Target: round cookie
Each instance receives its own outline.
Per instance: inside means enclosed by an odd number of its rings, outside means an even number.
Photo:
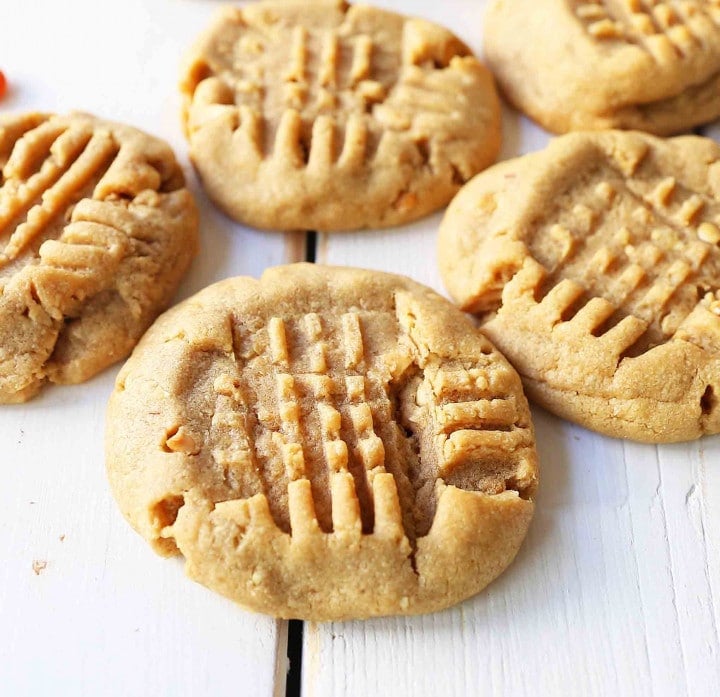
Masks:
[[[183,175],[168,145],[137,130],[80,113],[58,116],[32,113],[24,115],[0,115],[0,403],[22,402],[34,396],[45,382],[68,383],[82,382],[128,353],[151,322],[169,302],[196,251],[198,222],[194,201],[184,185]]]
[[[716,0],[692,0],[659,2],[646,0],[533,0],[497,0],[491,4],[485,19],[485,50],[488,61],[504,93],[514,105],[553,132],[561,133],[573,130],[621,128],[642,130],[661,135],[677,133],[708,122],[720,116],[720,2]]]
[[[440,266],[447,288],[463,309],[481,316],[482,329],[520,372],[529,396],[555,413],[605,434],[650,442],[685,441],[720,431],[720,146],[710,140],[691,136],[665,140],[635,132],[573,133],[554,140],[546,150],[495,166],[467,184],[448,208],[439,236]]]
[[[167,312],[150,328],[121,372],[108,408],[106,446],[108,473],[114,494],[127,520],[162,554],[184,554],[189,576],[250,609],[282,617],[322,621],[393,614],[412,614],[442,609],[479,591],[511,563],[526,533],[533,512],[538,473],[533,429],[518,375],[460,311],[432,291],[403,277],[375,272],[300,264],[267,270],[261,279],[235,278],[215,284]]]
[[[463,182],[495,160],[500,146],[500,110],[492,76],[461,41],[443,27],[364,5],[351,5],[341,0],[321,0],[311,3],[287,0],[224,8],[187,57],[180,84],[185,100],[183,119],[193,158],[209,196],[233,218],[255,227],[278,230],[307,229],[327,231],[389,226],[411,221],[447,204]]]

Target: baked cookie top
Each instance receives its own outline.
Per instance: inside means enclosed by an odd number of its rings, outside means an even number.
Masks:
[[[518,369],[530,396],[554,412],[606,434],[652,442],[685,440],[720,431],[720,157],[720,146],[705,138],[687,137],[664,140],[636,132],[573,133],[554,140],[547,150],[500,164],[473,179],[452,202],[440,229],[439,248],[441,271],[449,291],[464,309],[482,316],[482,329]]]
[[[223,8],[189,53],[182,73],[181,88],[186,102],[183,116],[194,162],[210,197],[233,218],[256,227],[279,230],[292,229],[337,230],[389,226],[416,219],[446,204],[462,183],[495,160],[500,144],[500,107],[490,73],[458,38],[440,26],[364,5],[351,5],[341,0],[318,0],[312,3],[290,0]]]
[[[126,518],[160,553],[183,553],[188,575],[253,610],[278,616],[325,620],[438,610],[478,592],[512,561],[530,523],[537,480],[535,441],[528,407],[516,372],[459,310],[432,291],[402,277],[376,272],[301,264],[267,270],[261,279],[235,278],[215,284],[161,316],[144,337],[118,377],[107,417],[107,464],[113,492]]]
[[[662,135],[677,133],[720,117],[720,0],[554,0],[495,0],[487,12],[485,23],[485,49],[488,61],[503,91],[513,104],[552,131],[617,128],[642,130]]]
[[[133,128],[77,113],[62,117],[33,113],[22,115],[0,115],[0,403],[24,401],[35,395],[45,381],[69,383],[81,382],[127,354],[153,319],[169,302],[197,247],[197,220],[194,201],[184,186],[183,175],[168,145]]]

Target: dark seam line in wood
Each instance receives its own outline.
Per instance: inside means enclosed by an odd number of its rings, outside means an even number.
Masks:
[[[288,626],[287,650],[288,664],[288,671],[286,681],[285,697],[301,697],[301,689],[304,623],[300,620],[290,620]],[[316,263],[317,241],[317,231],[306,231],[305,244],[305,262]]]
[[[287,644],[288,668],[286,683],[285,697],[300,697],[301,693],[302,662],[303,646],[303,635],[304,623],[300,620],[290,620],[288,627],[288,640]]]
[[[312,263],[316,263],[317,247],[317,239],[318,233],[315,231],[306,231],[306,240],[305,261]]]

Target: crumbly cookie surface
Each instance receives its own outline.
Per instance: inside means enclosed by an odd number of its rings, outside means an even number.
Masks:
[[[490,65],[503,91],[513,104],[550,130],[559,133],[575,130],[620,128],[641,130],[661,135],[677,133],[708,122],[720,116],[720,2],[716,0],[589,0],[496,0],[489,9],[485,21],[485,50]]]
[[[560,415],[606,434],[651,442],[688,440],[720,431],[720,146],[705,138],[683,137],[666,140],[635,132],[608,132],[569,134],[553,141],[546,150],[496,166],[469,182],[452,203],[441,226],[439,245],[441,272],[448,288],[461,307],[482,317],[482,329],[519,371],[530,397]]]
[[[62,117],[39,114],[0,115],[0,403],[21,402],[33,397],[45,382],[68,383],[81,382],[128,354],[148,325],[169,302],[197,247],[197,213],[171,149],[163,142],[129,127],[77,113]]]
[[[224,8],[197,42],[185,61],[180,88],[185,98],[184,121],[193,160],[209,194],[230,216],[255,227],[279,230],[294,229],[341,230],[394,225],[416,219],[446,204],[462,183],[495,160],[500,144],[499,102],[490,73],[453,34],[439,26],[364,5],[351,5],[341,0],[320,0],[310,3],[291,0]]]
[[[107,413],[107,465],[114,494],[126,518],[160,553],[184,555],[189,576],[253,610],[278,616],[322,620],[427,612],[440,609],[478,592],[513,560],[532,517],[537,468],[533,429],[518,375],[461,312],[435,293],[405,278],[382,273],[300,264],[268,270],[260,281],[241,277],[217,283],[164,314],[146,334],[119,375]]]

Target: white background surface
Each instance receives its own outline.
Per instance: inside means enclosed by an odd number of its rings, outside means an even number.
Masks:
[[[307,696],[392,695],[667,695],[718,696],[720,687],[720,437],[707,438],[692,444],[653,447],[603,438],[534,409],[543,478],[536,518],[515,564],[483,593],[458,607],[432,616],[304,626],[302,694]],[[117,367],[78,387],[51,387],[29,404],[0,408],[0,695],[250,695],[262,697],[285,693],[287,624],[251,614],[185,579],[180,561],[157,558],[120,516],[106,486],[102,449],[104,410]],[[203,248],[179,294],[183,297],[215,280],[238,274],[259,275],[265,266],[304,258],[304,237],[245,230],[214,210],[200,191],[189,168],[178,119],[179,99],[176,89],[179,56],[218,4],[210,0],[34,1],[0,0],[0,66],[13,85],[0,109],[62,111],[77,108],[133,124],[170,141],[184,165],[201,207]],[[442,291],[434,257],[438,215],[399,230],[318,237],[319,261],[403,272]],[[435,19],[451,27],[479,52],[484,1],[446,1],[377,0],[377,4]],[[543,147],[549,136],[511,111],[506,112],[504,158]]]

